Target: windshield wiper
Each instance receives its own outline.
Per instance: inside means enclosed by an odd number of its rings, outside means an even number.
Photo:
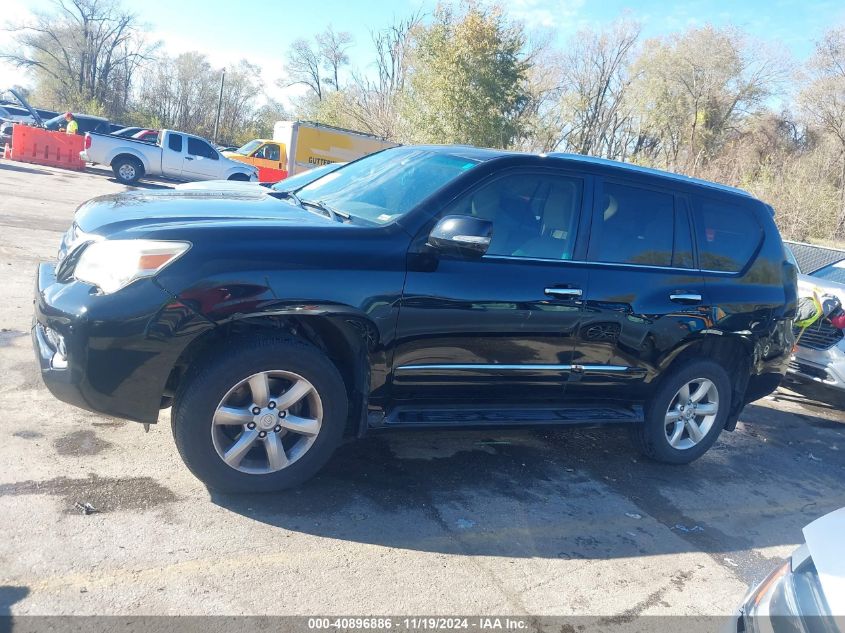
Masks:
[[[303,201],[292,191],[274,191],[269,195],[277,196],[281,198],[288,198],[292,200],[295,204],[301,208],[304,208]]]
[[[322,201],[300,200],[300,206],[305,205],[314,207],[324,212],[333,220],[341,222],[345,220],[350,220],[351,216],[348,214],[331,207]]]

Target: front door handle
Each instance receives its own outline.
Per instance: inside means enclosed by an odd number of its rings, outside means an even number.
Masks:
[[[702,297],[700,294],[692,293],[674,293],[669,295],[670,301],[681,303],[699,303],[702,301]]]
[[[195,159],[191,156],[187,156],[186,155],[185,160],[193,160]]]
[[[580,298],[584,292],[578,288],[553,288],[545,288],[545,294],[560,298]]]

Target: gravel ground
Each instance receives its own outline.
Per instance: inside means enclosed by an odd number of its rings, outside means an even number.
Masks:
[[[840,409],[785,391],[747,407],[735,433],[726,433],[707,455],[689,467],[669,467],[639,460],[621,429],[573,429],[533,431],[395,432],[344,445],[322,474],[299,490],[269,496],[235,497],[210,493],[183,468],[172,442],[167,410],[147,435],[139,424],[109,419],[75,409],[53,399],[40,381],[29,338],[36,261],[53,257],[75,207],[90,196],[125,190],[104,171],[70,172],[0,160],[0,279],[6,294],[0,308],[0,526],[0,614],[423,614],[604,615],[629,619],[639,614],[730,614],[751,584],[759,580],[802,541],[802,525],[845,504],[845,416]],[[73,508],[75,503],[91,503],[101,512],[85,516]]]

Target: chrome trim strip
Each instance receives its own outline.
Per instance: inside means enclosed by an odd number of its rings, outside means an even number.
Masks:
[[[706,272],[717,273],[725,275],[736,274],[723,271],[710,271],[692,268],[684,268],[624,263],[597,262],[582,260],[573,260],[508,256],[500,255],[485,255],[483,259],[496,259],[514,261],[531,261],[549,263],[567,264],[622,267],[661,271],[677,272],[691,274],[702,272]]]
[[[508,371],[577,371],[600,372],[627,372],[635,369],[626,366],[606,365],[534,364],[523,364],[519,365],[511,364],[428,364],[424,365],[405,365],[397,367],[395,371],[422,371],[429,370],[450,371],[497,371],[501,370]]]

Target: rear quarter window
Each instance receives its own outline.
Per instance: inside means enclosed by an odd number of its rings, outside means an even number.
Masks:
[[[178,152],[182,152],[183,141],[181,135],[171,133],[168,137],[168,148],[173,151]]]
[[[735,273],[744,270],[758,249],[763,236],[763,231],[751,206],[713,198],[699,197],[693,202],[695,224],[700,268],[704,270]]]

